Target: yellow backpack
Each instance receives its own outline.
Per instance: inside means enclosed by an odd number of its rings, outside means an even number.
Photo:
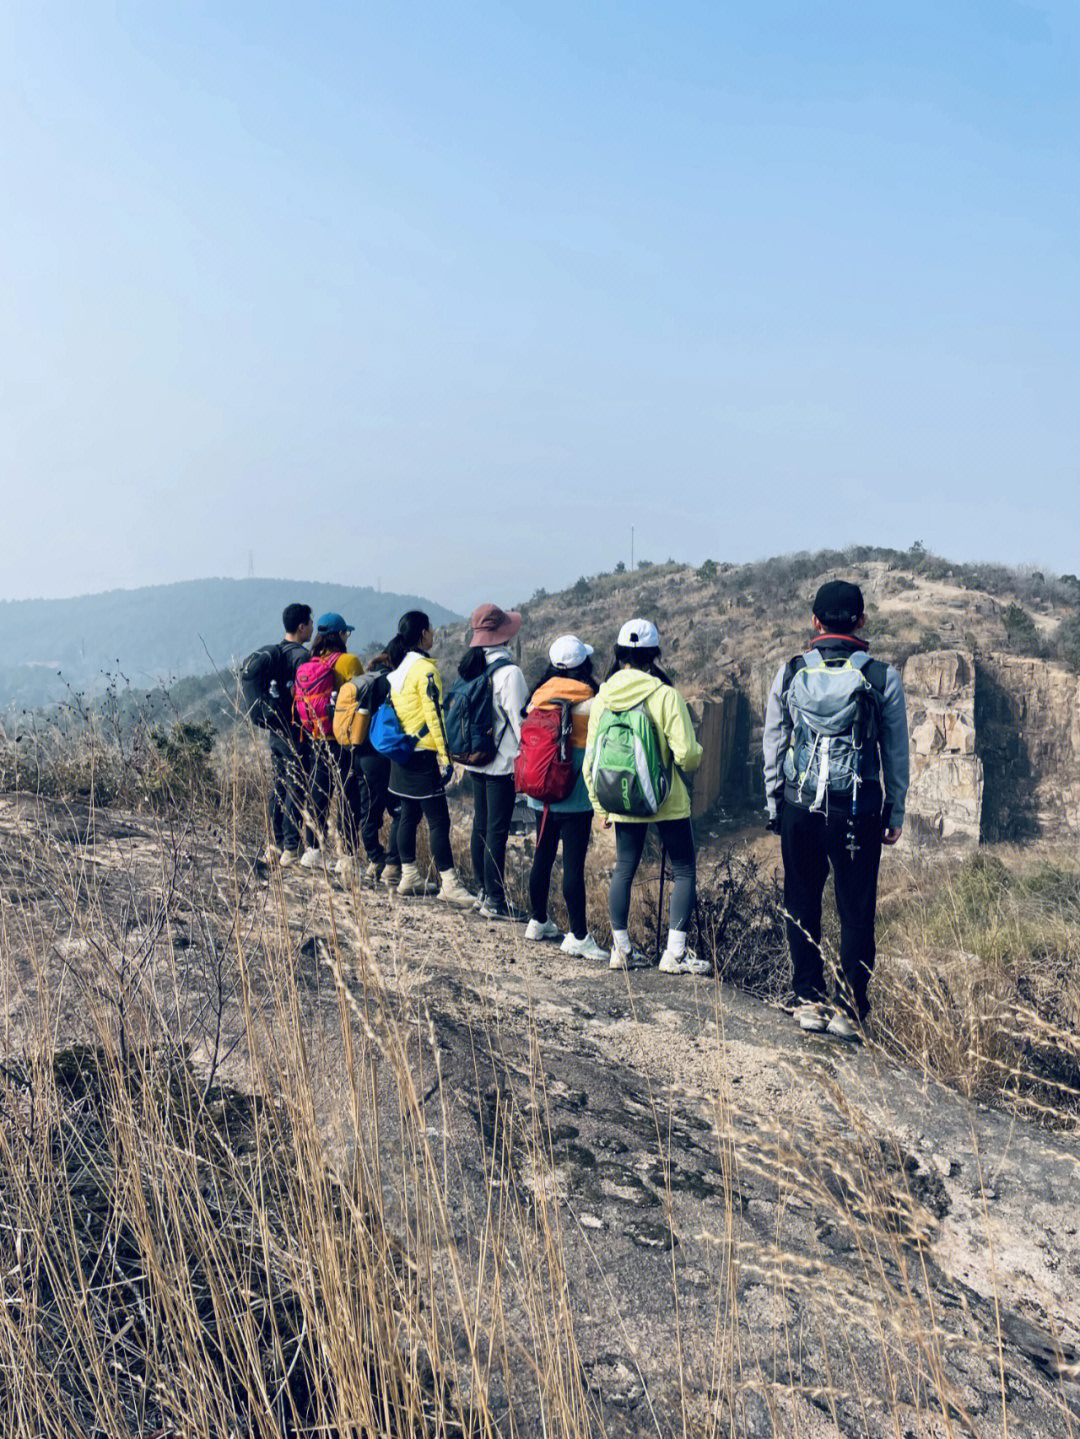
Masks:
[[[341,685],[337,693],[333,715],[333,737],[341,747],[356,747],[364,745],[368,739],[372,716],[389,694],[389,686],[385,673],[369,672],[357,676]]]

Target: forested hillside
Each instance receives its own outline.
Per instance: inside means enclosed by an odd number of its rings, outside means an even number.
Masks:
[[[112,679],[123,676],[138,686],[224,669],[258,645],[279,635],[283,605],[296,600],[310,604],[315,614],[334,609],[355,627],[354,643],[362,649],[389,636],[403,610],[416,606],[427,610],[439,625],[454,619],[454,612],[423,598],[356,587],[286,579],[211,579],[62,599],[0,602],[0,705],[41,705],[66,698],[68,686],[92,695],[103,691]]]

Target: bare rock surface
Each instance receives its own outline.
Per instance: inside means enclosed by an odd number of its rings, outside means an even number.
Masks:
[[[1074,1135],[1052,1133],[968,1102],[888,1060],[880,1050],[802,1034],[787,1016],[717,982],[645,972],[619,973],[562,955],[555,944],[526,944],[523,929],[358,887],[342,888],[320,873],[269,874],[224,835],[193,826],[171,834],[136,817],[85,813],[2,799],[5,1047],[17,1048],[40,1002],[44,975],[64,972],[74,1002],[78,978],[127,962],[187,977],[191,993],[171,996],[175,1012],[197,1011],[217,923],[237,937],[236,902],[254,1002],[268,984],[262,938],[285,918],[289,959],[302,1000],[320,1119],[339,1164],[367,1164],[377,1136],[389,1210],[406,1169],[401,1079],[385,1061],[387,1033],[406,1045],[409,1074],[444,1181],[442,1196],[457,1245],[467,1251],[495,1194],[560,1238],[558,1262],[507,1235],[507,1264],[545,1275],[553,1324],[566,1324],[597,1434],[675,1435],[1068,1436],[1080,1427],[1080,1148]],[[74,895],[107,913],[105,950],[95,954],[73,924],[62,953],[54,926],[48,954],[31,951],[64,898],[42,883],[44,852],[68,864]],[[380,1077],[370,1119],[357,1128],[337,1090],[343,987],[356,1043],[371,1043]],[[544,1434],[541,1403],[516,1417],[516,1434]],[[507,1300],[503,1317],[528,1349],[527,1313]],[[222,1063],[244,1073],[240,1039]],[[85,1018],[77,1003],[65,1022],[74,1034]]]

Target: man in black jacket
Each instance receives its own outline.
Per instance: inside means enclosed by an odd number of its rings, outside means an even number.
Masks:
[[[282,616],[285,635],[278,647],[281,658],[280,677],[277,682],[277,723],[269,730],[273,781],[271,814],[273,843],[267,850],[266,859],[285,867],[297,861],[302,839],[303,808],[308,782],[304,737],[293,713],[292,686],[296,670],[311,657],[306,645],[313,633],[312,613],[309,605],[297,603],[286,606]]]

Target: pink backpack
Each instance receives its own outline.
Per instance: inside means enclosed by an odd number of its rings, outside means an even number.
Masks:
[[[293,693],[297,719],[304,731],[315,736],[333,737],[333,709],[336,690],[336,678],[334,667],[341,654],[333,654],[313,658],[300,665],[295,673]]]

